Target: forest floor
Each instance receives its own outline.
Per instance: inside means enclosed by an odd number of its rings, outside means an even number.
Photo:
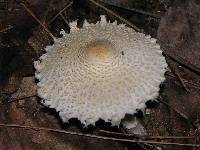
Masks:
[[[41,149],[70,149],[75,150],[79,149],[94,150],[108,149],[109,150],[116,149],[125,150],[134,148],[143,150],[148,149],[163,149],[186,150],[199,148],[200,114],[200,7],[200,3],[194,0],[188,1],[177,0],[173,1],[167,0],[146,0],[142,1],[138,0],[100,0],[96,1],[92,0],[76,0],[72,1],[68,0],[30,0],[24,1],[16,0],[1,0],[0,3],[0,150]],[[44,53],[44,48],[53,42],[52,36],[60,37],[60,30],[63,29],[69,33],[69,21],[78,20],[78,27],[82,27],[84,18],[93,23],[99,21],[101,13],[106,15],[108,20],[112,21],[116,20],[120,23],[124,23],[138,31],[150,35],[158,40],[169,67],[165,74],[166,80],[160,87],[160,96],[157,101],[148,101],[145,113],[138,112],[136,116],[144,128],[147,136],[130,134],[122,127],[111,127],[109,124],[102,121],[98,121],[95,127],[84,128],[77,119],[71,119],[68,124],[63,124],[55,110],[45,107],[40,103],[40,99],[36,95],[36,83],[34,75],[33,61]]]

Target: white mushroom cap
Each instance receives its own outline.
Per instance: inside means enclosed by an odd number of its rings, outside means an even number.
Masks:
[[[159,85],[165,80],[164,75],[167,65],[159,46],[156,42],[156,40],[123,25],[117,25],[116,22],[112,23],[108,23],[105,18],[105,16],[101,16],[101,21],[96,24],[90,24],[85,21],[83,28],[79,29],[76,26],[76,21],[70,24],[72,29],[70,34],[67,34],[62,30],[63,37],[59,39],[56,39],[54,45],[46,47],[46,54],[42,55],[38,61],[34,62],[34,65],[36,69],[36,78],[39,79],[37,94],[43,99],[43,104],[51,108],[55,108],[64,122],[66,122],[71,118],[78,118],[84,125],[95,124],[100,118],[115,125],[119,125],[122,118],[124,118],[125,114],[134,114],[137,109],[144,109],[146,100],[154,99],[159,95]]]

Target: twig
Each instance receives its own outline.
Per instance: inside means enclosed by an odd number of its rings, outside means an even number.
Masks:
[[[66,24],[69,26],[69,24],[64,15],[61,13],[60,15]]]
[[[126,139],[120,138],[116,138],[101,136],[90,134],[85,134],[76,132],[68,131],[57,129],[47,128],[41,127],[37,127],[27,126],[15,124],[5,124],[1,123],[0,126],[3,127],[17,128],[30,129],[37,131],[44,131],[60,133],[65,134],[78,136],[82,136],[84,137],[100,139],[105,140],[117,141],[121,142],[138,143],[147,144],[145,143],[153,144],[170,145],[184,146],[193,147],[199,147],[199,145],[189,144],[180,143],[168,142],[163,142],[151,141],[135,140]]]
[[[1,94],[8,96],[10,96],[15,93],[20,89],[18,87],[17,89],[9,93],[6,92],[0,93]]]
[[[189,93],[190,92],[186,85],[185,84],[185,83],[179,73],[175,65],[172,65],[174,64],[169,62],[168,65],[169,67],[172,71],[177,77],[181,84],[185,90],[185,91]]]
[[[73,1],[72,1],[68,4],[62,9],[58,12],[59,13],[55,15],[48,23],[49,24],[51,24],[58,16],[62,14],[62,12],[66,10],[68,8],[73,4]]]
[[[29,73],[31,74],[26,74],[22,77],[35,77],[35,74],[33,73]]]
[[[184,79],[183,80],[184,82],[188,84],[190,84],[190,86],[196,89],[200,90],[200,85],[197,84]]]
[[[183,81],[188,84],[194,88],[199,89],[200,91],[200,85],[196,83],[189,81],[183,78],[182,79]],[[165,74],[171,77],[176,78],[176,76],[175,76],[169,72],[166,72]]]
[[[43,24],[46,24],[46,20],[50,10],[52,6],[53,0],[50,0],[50,2],[48,4],[46,11],[45,11],[42,19],[41,20]]]
[[[130,26],[134,29],[139,32],[142,32],[142,30],[137,27],[132,23],[122,17],[111,10],[102,5],[94,0],[88,0],[91,2],[101,8],[105,10],[106,11],[119,19]]]
[[[159,140],[164,139],[192,139],[196,137],[194,136],[142,136],[142,139],[161,139]],[[129,134],[124,133],[114,132],[103,130],[99,130],[100,132],[114,135],[117,135],[129,137],[135,137],[135,136],[139,137],[139,135]]]
[[[176,113],[181,117],[186,120],[188,124],[189,124],[194,128],[196,128],[196,126],[193,122],[189,120],[188,116],[186,116],[186,115],[175,108],[171,106],[167,103],[163,101],[160,99],[158,99],[158,101],[164,104],[170,109],[174,111]],[[195,137],[194,141],[196,139]]]
[[[33,95],[25,97],[24,97],[17,99],[13,99],[4,103],[1,104],[3,105],[14,102],[26,99],[27,98],[31,98],[36,96],[37,95]]]
[[[174,111],[178,114],[183,118],[186,120],[188,120],[188,117],[184,114],[182,113],[178,110],[171,106],[167,103],[163,101],[159,98],[158,101],[164,104]]]
[[[177,76],[179,80],[186,92],[190,93],[190,92],[186,85],[185,84],[185,83],[182,78],[177,69],[175,68],[174,67],[174,72],[176,76]]]
[[[160,15],[154,14],[150,12],[147,12],[143,10],[132,8],[119,6],[119,5],[109,3],[108,1],[105,2],[100,0],[101,2],[112,6],[124,9],[135,12],[141,14],[149,16],[155,18],[159,19],[162,17]]]
[[[164,51],[163,54],[167,57],[176,62],[182,66],[189,69],[190,70],[195,73],[199,75],[200,75],[200,68],[198,68],[194,66],[190,63],[185,60],[184,60],[181,58],[177,56],[175,56],[172,54],[168,52]]]
[[[20,3],[29,14],[40,24],[49,35],[53,38],[55,37],[53,35],[46,27],[36,16],[26,5],[27,4],[21,3]]]
[[[3,33],[13,28],[13,26],[9,25],[8,27],[1,29],[0,28],[0,33]]]

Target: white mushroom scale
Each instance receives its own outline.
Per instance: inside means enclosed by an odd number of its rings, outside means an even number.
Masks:
[[[38,96],[42,98],[42,103],[46,106],[57,110],[64,123],[66,122],[71,118],[77,118],[86,126],[90,124],[93,124],[100,119],[110,122],[114,125],[119,125],[120,121],[124,118],[125,114],[134,114],[136,110],[145,108],[145,102],[151,99],[157,98],[159,94],[159,86],[165,79],[164,75],[167,65],[159,46],[153,38],[137,32],[132,29],[127,27],[123,24],[117,25],[116,21],[112,23],[106,21],[105,16],[101,16],[101,21],[94,24],[90,24],[85,20],[83,27],[79,29],[76,26],[76,22],[70,23],[71,30],[70,35],[61,30],[63,37],[55,40],[54,45],[46,47],[46,53],[41,56],[38,61],[33,62],[36,69],[35,77],[39,80],[37,92]]]

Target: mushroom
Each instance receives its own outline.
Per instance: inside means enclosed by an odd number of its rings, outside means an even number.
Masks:
[[[159,94],[159,85],[165,80],[164,75],[167,65],[159,45],[157,44],[155,39],[138,32],[122,24],[117,25],[116,21],[112,23],[106,21],[105,16],[101,16],[101,20],[95,24],[90,24],[85,20],[83,27],[79,29],[76,27],[77,21],[70,23],[71,31],[69,35],[63,31],[60,32],[64,37],[56,39],[53,45],[45,47],[46,53],[41,56],[38,61],[33,62],[36,69],[35,77],[39,80],[37,87],[37,94],[42,99],[42,103],[46,106],[56,109],[64,122],[68,122],[69,118],[77,118],[86,126],[93,124],[100,119],[113,124],[111,125],[119,125],[121,120],[127,114],[134,114],[136,110],[145,108],[145,102],[151,99],[157,98]]]

